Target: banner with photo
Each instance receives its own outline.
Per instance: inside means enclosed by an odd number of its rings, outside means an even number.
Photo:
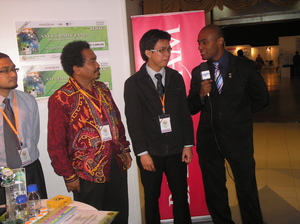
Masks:
[[[37,65],[25,65],[21,67],[24,74],[23,83],[24,87],[24,91],[36,97],[49,97],[58,89],[68,81],[69,77],[63,70],[61,64],[41,64]],[[109,62],[98,62],[100,65],[100,72],[101,74],[98,80],[106,83],[110,90],[112,90],[111,67]]]
[[[67,21],[19,21],[15,22],[16,30],[16,36],[18,47],[19,56],[21,64],[21,69],[23,76],[24,91],[31,94],[36,97],[49,97],[59,88],[67,82],[69,77],[63,70],[60,64],[60,57],[62,50],[67,43],[80,40],[87,41],[99,60],[101,76],[98,80],[106,83],[111,91],[112,89],[112,78],[110,60],[108,32],[108,28],[105,20],[73,20]]]
[[[144,62],[140,56],[139,45],[139,41],[144,33],[151,29],[159,29],[164,30],[170,33],[172,37],[170,44],[173,50],[172,51],[168,66],[180,72],[184,79],[186,85],[187,93],[190,87],[191,73],[193,68],[200,64],[201,60],[201,57],[199,53],[197,39],[199,31],[205,26],[205,15],[204,11],[192,11],[194,12],[171,13],[136,16],[132,17],[132,24],[134,43],[134,50],[136,69],[138,71],[140,67]],[[190,206],[191,216],[194,217],[205,216],[209,214],[206,206],[201,172],[199,167],[197,154],[195,151],[195,147],[193,147],[194,153],[193,161],[188,167],[188,172],[187,176],[188,180],[188,198]],[[164,176],[160,201],[160,212],[162,220],[168,220],[173,218],[172,210],[173,206],[172,196],[167,183],[165,176]],[[193,116],[194,122],[194,129],[197,130],[197,126],[199,119],[199,115]]]
[[[88,41],[94,51],[103,51],[103,54],[109,50],[107,27],[106,22],[101,20],[90,20],[87,21],[20,21],[16,22],[16,35],[20,59],[21,62],[51,60],[59,59],[60,54],[63,48],[67,43],[78,40]]]

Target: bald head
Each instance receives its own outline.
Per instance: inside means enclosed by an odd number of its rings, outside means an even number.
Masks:
[[[223,38],[224,38],[224,34],[222,28],[218,26],[211,24],[210,24],[206,26],[199,32],[205,31],[209,31],[215,34],[215,35],[217,39],[222,37]]]
[[[219,26],[213,25],[207,25],[199,32],[198,39],[198,48],[201,54],[203,60],[208,60],[210,59],[216,61],[222,56],[225,50],[225,46],[224,35],[222,30]]]

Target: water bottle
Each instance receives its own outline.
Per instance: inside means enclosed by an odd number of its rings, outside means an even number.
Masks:
[[[23,223],[27,220],[28,211],[27,200],[27,196],[25,195],[20,195],[16,197],[15,215],[16,220],[21,221],[22,219]]]
[[[38,192],[37,186],[36,184],[32,184],[27,186],[28,198],[28,214],[29,218],[36,217],[40,212],[41,205],[41,201],[40,196]]]

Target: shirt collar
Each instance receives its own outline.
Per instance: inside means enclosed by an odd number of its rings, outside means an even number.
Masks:
[[[96,82],[94,79],[92,87],[92,91],[91,91],[83,86],[82,84],[72,77],[70,77],[69,80],[72,86],[73,86],[77,89],[76,85],[75,87],[73,83],[77,84],[81,89],[87,92],[94,92],[96,88]],[[71,80],[73,81],[70,81]]]
[[[154,75],[158,73],[160,73],[162,76],[163,81],[165,76],[166,70],[165,72],[165,67],[164,67],[158,72],[155,71],[148,66],[148,62],[146,65],[146,70],[147,72],[153,80],[157,80],[156,79]]]
[[[0,104],[3,104],[3,100],[6,98],[9,98],[10,100],[10,102],[13,98],[12,94],[14,93],[12,93],[13,91],[12,89],[7,97],[2,97],[4,96],[0,95]]]
[[[223,55],[219,58],[218,63],[219,61],[219,66],[220,68],[224,68],[227,69],[229,60],[229,52],[227,51],[225,51]]]

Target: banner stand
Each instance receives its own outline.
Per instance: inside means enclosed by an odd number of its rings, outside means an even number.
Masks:
[[[168,66],[169,67],[178,71],[183,77],[186,86],[187,94],[190,88],[191,74],[192,69],[201,63],[201,57],[198,48],[197,40],[199,31],[205,26],[205,11],[191,11],[189,12],[183,12],[156,14],[137,16],[131,17],[132,21],[132,25],[136,71],[138,71],[144,62],[140,56],[139,45],[139,41],[144,33],[151,29],[158,29],[166,31],[171,34],[171,39],[170,43],[173,50],[172,51]],[[195,147],[193,147],[193,159],[192,163],[188,165],[188,171],[187,175],[188,185],[188,198],[192,220],[198,221],[211,220],[206,204],[202,180],[202,176],[198,161],[198,156]],[[159,200],[161,221],[163,223],[172,223],[173,216],[172,209],[173,205],[172,196],[165,177],[164,175],[161,192],[161,196]],[[195,136],[199,119],[199,115],[193,116]]]

